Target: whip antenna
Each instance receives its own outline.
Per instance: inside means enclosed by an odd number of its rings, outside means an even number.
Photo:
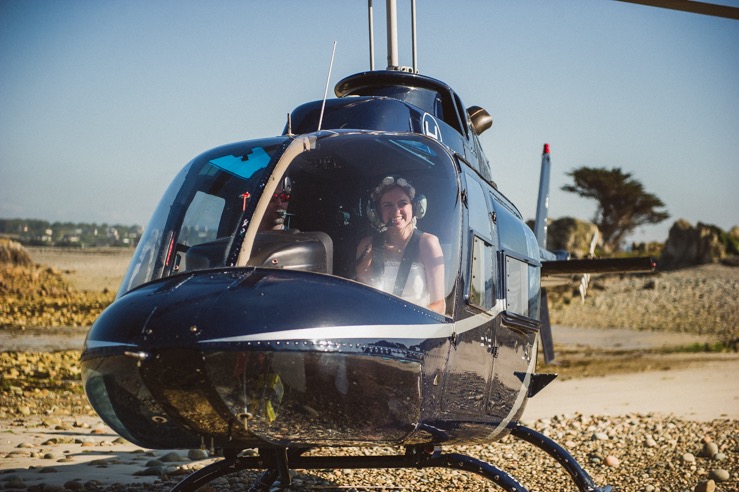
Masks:
[[[369,34],[369,46],[370,66],[370,70],[373,71],[374,69],[374,39],[373,16],[373,9],[372,0],[368,0],[368,12]]]
[[[321,130],[322,121],[324,113],[328,90],[330,82],[331,73],[333,64],[336,45],[336,41],[334,41],[332,51],[330,64],[324,94],[318,126],[317,132]]]

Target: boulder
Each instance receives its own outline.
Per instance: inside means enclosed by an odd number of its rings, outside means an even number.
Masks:
[[[590,255],[590,251],[591,243],[595,234],[598,236],[596,247],[602,247],[602,241],[600,232],[597,226],[593,223],[569,217],[565,217],[550,221],[547,230],[547,247],[550,251],[561,250],[568,251],[573,258],[584,258]]]
[[[718,262],[724,259],[727,255],[727,250],[730,235],[716,226],[700,223],[694,226],[684,219],[680,219],[672,225],[659,262],[659,268],[664,269],[673,269]]]
[[[29,266],[33,264],[32,258],[25,248],[19,243],[10,239],[4,238],[0,238],[0,264],[5,263],[17,266]]]

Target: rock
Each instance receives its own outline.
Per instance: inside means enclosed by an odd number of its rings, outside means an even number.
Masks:
[[[704,444],[700,455],[709,458],[713,458],[718,452],[718,445],[714,442],[708,442]]]
[[[684,453],[682,456],[682,460],[684,463],[691,464],[695,463],[695,456],[691,453]]]
[[[206,450],[198,449],[192,449],[188,451],[188,455],[187,456],[189,459],[194,461],[207,459],[209,456],[207,451]]]
[[[187,458],[183,457],[176,452],[173,451],[164,455],[159,458],[159,461],[163,462],[163,463],[187,461]]]
[[[23,481],[21,478],[16,478],[7,481],[4,486],[4,489],[9,490],[17,489],[18,490],[23,490],[27,488],[27,486]]]
[[[605,458],[604,463],[606,466],[611,467],[617,467],[620,463],[620,461],[615,456],[611,455],[610,455]]]
[[[595,440],[608,440],[609,438],[607,434],[603,432],[597,432],[593,434],[592,439]]]
[[[706,481],[702,481],[697,484],[694,489],[694,492],[714,492],[716,488],[715,480],[708,480]]]
[[[34,264],[31,257],[27,250],[19,243],[13,240],[4,238],[0,238],[0,263],[6,263],[18,266],[30,266]]]
[[[730,473],[726,470],[722,469],[714,469],[709,472],[709,478],[714,480],[717,482],[723,482],[728,481],[730,477]]]
[[[690,266],[718,262],[727,256],[727,252],[724,244],[727,239],[727,233],[716,226],[699,223],[694,227],[684,219],[679,219],[670,229],[668,238],[659,261],[659,268],[664,269],[675,269]]]
[[[64,488],[71,490],[83,490],[86,488],[85,487],[80,481],[76,480],[70,480],[72,481],[68,481],[64,484]]]
[[[152,466],[154,467],[149,467],[143,470],[138,471],[134,473],[134,476],[162,476],[164,473],[164,468],[161,466]]]
[[[590,252],[590,247],[594,234],[598,234],[598,245],[602,244],[600,233],[597,226],[592,223],[568,217],[565,217],[550,221],[547,227],[547,249],[552,250],[564,250],[570,253],[570,255],[576,258],[584,258],[588,256]]]

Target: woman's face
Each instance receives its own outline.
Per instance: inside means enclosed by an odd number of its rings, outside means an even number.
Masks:
[[[384,192],[380,199],[380,209],[383,223],[390,229],[397,229],[401,230],[410,225],[413,217],[412,203],[410,197],[401,187],[395,186]]]

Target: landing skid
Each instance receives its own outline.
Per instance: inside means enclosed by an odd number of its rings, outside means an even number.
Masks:
[[[277,479],[286,488],[291,482],[289,469],[332,469],[431,468],[436,467],[456,469],[475,473],[493,482],[504,490],[510,492],[524,492],[528,491],[516,479],[493,465],[468,456],[455,453],[443,454],[440,448],[407,447],[404,455],[378,456],[301,456],[309,449],[259,449],[259,456],[249,457],[240,457],[232,453],[223,460],[213,463],[190,475],[173,488],[171,492],[192,492],[218,478],[240,471],[250,469],[267,469],[262,475],[250,488],[248,492],[268,492]],[[510,426],[511,435],[530,443],[546,452],[565,468],[581,492],[609,492],[613,489],[609,486],[596,487],[592,479],[566,450],[543,434],[521,425]]]

